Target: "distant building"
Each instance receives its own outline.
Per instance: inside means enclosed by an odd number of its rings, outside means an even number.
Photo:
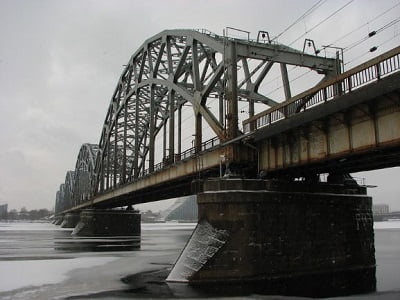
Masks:
[[[0,219],[5,219],[7,218],[8,208],[8,204],[0,204]]]
[[[385,204],[377,204],[372,206],[372,210],[374,215],[381,214],[389,213],[390,212],[389,205]]]
[[[153,213],[152,211],[148,210],[149,211],[141,212],[141,222],[146,223],[156,223],[160,222],[160,213]]]
[[[177,199],[175,203],[168,209],[162,213],[166,221],[197,221],[198,215],[198,208],[196,198],[195,196],[187,196],[189,197],[184,197]]]

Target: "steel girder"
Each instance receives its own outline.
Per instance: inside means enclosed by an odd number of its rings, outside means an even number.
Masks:
[[[132,55],[119,80],[111,100],[102,129],[95,169],[96,179],[94,194],[115,188],[119,185],[136,179],[155,170],[155,142],[157,134],[163,129],[163,162],[172,163],[181,156],[181,109],[184,104],[192,106],[195,123],[194,134],[195,141],[194,145],[197,151],[201,150],[202,136],[202,119],[206,122],[220,140],[225,141],[237,137],[240,133],[238,127],[238,100],[249,102],[249,116],[254,115],[254,103],[259,102],[273,107],[278,102],[259,93],[259,87],[273,65],[277,63],[281,65],[282,75],[286,97],[290,97],[290,88],[287,73],[286,64],[306,67],[329,76],[337,73],[337,61],[304,53],[279,44],[266,44],[245,40],[232,39],[216,35],[204,30],[166,30],[145,41],[139,49]],[[243,69],[244,78],[238,79],[238,63]]]

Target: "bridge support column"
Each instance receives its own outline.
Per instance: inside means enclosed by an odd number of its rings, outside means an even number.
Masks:
[[[80,219],[80,212],[71,212],[65,214],[63,220],[61,224],[61,228],[73,228],[79,223]]]
[[[81,236],[101,237],[105,236],[109,237],[114,236],[140,236],[141,230],[141,217],[139,212],[134,210],[123,210],[101,209],[88,209],[82,211],[80,215],[80,221],[73,230],[72,235]]]
[[[170,274],[167,281],[187,282],[193,285],[210,284],[215,286],[228,285],[232,288],[250,288],[252,292],[267,294],[279,294],[320,297],[342,295],[374,291],[376,286],[373,223],[371,208],[371,197],[366,196],[365,188],[335,184],[311,184],[292,182],[288,184],[257,180],[223,179],[204,182],[204,192],[198,195],[199,215],[199,222],[192,236]]]

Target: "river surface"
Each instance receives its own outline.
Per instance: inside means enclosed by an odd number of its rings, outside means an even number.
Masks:
[[[136,238],[122,239],[79,239],[70,237],[71,229],[62,229],[50,223],[0,223],[0,299],[115,299],[138,298],[213,298],[223,296],[237,296],[238,298],[277,299],[277,296],[233,295],[228,291],[220,291],[216,294],[200,290],[195,290],[183,284],[166,284],[164,280],[193,231],[195,224],[164,223],[158,224],[142,224],[141,247]],[[400,299],[400,220],[374,223],[377,270],[377,292],[365,295],[357,295],[334,299]],[[279,297],[279,299],[289,299],[289,297]]]

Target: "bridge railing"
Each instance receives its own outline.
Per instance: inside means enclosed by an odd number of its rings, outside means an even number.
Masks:
[[[154,166],[152,173],[149,168],[140,173],[136,180],[140,180],[142,178],[164,169],[169,166],[180,161],[183,161],[194,157],[202,153],[210,150],[214,148],[220,144],[220,140],[217,136],[206,141],[201,144],[201,151],[196,151],[196,147],[192,147],[179,154],[175,154],[175,157],[168,156],[164,158],[162,162],[160,162]]]
[[[377,81],[391,74],[400,70],[400,47],[397,47],[348,71],[326,81],[286,101],[243,121],[244,132],[246,133],[290,117],[295,114],[315,106],[323,104],[336,98],[342,96],[362,87],[372,82]]]

